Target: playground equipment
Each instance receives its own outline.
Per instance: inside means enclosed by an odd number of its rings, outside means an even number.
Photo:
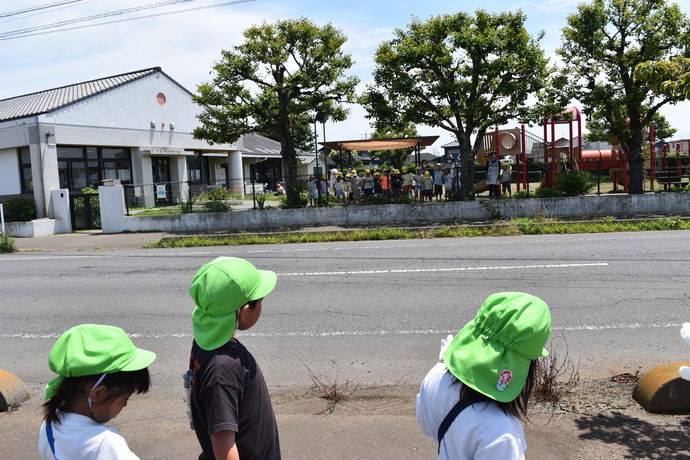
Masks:
[[[525,130],[524,125],[519,128],[500,130],[496,129],[493,133],[487,133],[475,158],[478,163],[485,165],[490,155],[495,152],[499,158],[510,156],[515,159],[516,186],[518,191],[528,187],[527,171],[535,167],[543,173],[540,187],[554,188],[558,175],[570,171],[606,169],[610,171],[614,186],[613,191],[617,191],[619,185],[626,191],[628,187],[627,160],[625,152],[619,147],[614,145],[611,149],[582,150],[582,118],[578,107],[569,107],[563,112],[544,120],[543,128],[544,138],[540,139]],[[567,124],[569,135],[567,139],[556,140],[556,125]],[[484,180],[475,186],[476,191],[480,193],[488,189]]]

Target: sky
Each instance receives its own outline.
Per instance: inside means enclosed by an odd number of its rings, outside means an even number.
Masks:
[[[222,51],[243,42],[242,32],[250,26],[291,18],[306,17],[317,25],[332,24],[348,37],[343,51],[351,54],[355,62],[349,73],[360,77],[359,92],[371,83],[376,48],[383,41],[392,39],[395,28],[405,29],[413,17],[423,20],[435,15],[483,9],[494,12],[522,10],[527,16],[526,28],[534,36],[543,31],[542,46],[552,61],[556,60],[555,51],[561,44],[561,28],[565,26],[567,16],[577,11],[578,0],[537,1],[533,0],[456,1],[440,0],[350,0],[344,1],[322,0],[264,0],[242,1],[222,6],[228,0],[187,0],[176,4],[69,25],[75,29],[0,41],[0,100],[11,97],[157,66],[191,92],[196,92],[197,85],[211,80],[212,64],[220,58]],[[160,3],[165,0],[73,0],[72,4],[57,0],[15,0],[2,2],[0,9],[0,34],[8,32]],[[370,137],[372,130],[362,107],[352,106],[348,120],[339,123],[326,122],[326,141],[361,139]],[[690,138],[690,101],[661,110],[677,131],[676,138]],[[455,141],[452,134],[440,128],[418,126],[419,135],[440,135],[439,139],[427,150],[440,155],[444,144]],[[8,13],[56,3],[66,3],[61,6],[5,17]],[[685,14],[690,14],[690,0],[677,1]],[[539,127],[527,128],[537,135],[542,131]],[[317,130],[321,142],[323,130],[320,125]],[[150,16],[137,20],[122,21],[141,16]]]

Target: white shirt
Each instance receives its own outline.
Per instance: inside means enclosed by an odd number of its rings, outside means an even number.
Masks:
[[[126,441],[115,428],[109,427],[83,415],[58,411],[60,423],[52,423],[53,434],[55,441],[55,456],[52,452],[47,437],[45,423],[42,424],[39,435],[38,449],[42,459],[59,460],[140,460],[129,448]]]
[[[446,433],[440,448],[438,459],[449,460],[523,460],[526,444],[522,425],[516,417],[505,414],[494,402],[481,402],[468,407],[459,414]],[[460,384],[452,385],[455,378],[448,372],[444,363],[439,363],[429,371],[422,383],[416,401],[416,418],[423,432],[438,443],[438,428],[447,414],[459,400]]]

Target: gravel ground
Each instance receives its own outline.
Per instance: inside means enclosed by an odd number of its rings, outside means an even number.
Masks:
[[[340,401],[331,409],[319,390],[306,388],[289,392],[271,391],[280,431],[282,452],[285,459],[430,459],[436,457],[436,444],[420,432],[414,417],[416,386],[358,387],[343,388],[349,397]],[[528,445],[527,458],[541,460],[562,459],[690,459],[690,418],[686,415],[656,415],[645,412],[631,397],[634,383],[617,383],[605,379],[581,382],[555,406],[546,402],[537,403],[530,410],[530,421],[525,426]],[[181,395],[171,389],[155,388],[150,394],[133,396],[128,406],[111,424],[122,432],[133,450],[143,459],[194,459],[198,454],[197,442],[182,413]],[[41,422],[40,397],[35,397],[10,412],[0,414],[0,457],[9,460],[38,458],[36,447],[38,428]],[[42,395],[42,387],[30,387],[34,395]]]

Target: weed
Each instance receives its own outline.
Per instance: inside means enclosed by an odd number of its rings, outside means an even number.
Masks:
[[[183,214],[192,213],[193,211],[193,207],[195,199],[190,193],[188,196],[187,194],[187,200],[182,199],[179,204],[180,212]]]
[[[0,253],[11,253],[17,251],[14,238],[11,237],[4,233],[0,234]]]
[[[255,199],[257,204],[258,210],[263,210],[265,205],[266,198],[266,194],[261,193],[263,194],[259,194],[255,195]]]
[[[227,212],[231,211],[230,205],[227,205],[221,201],[209,201],[204,204],[204,210],[210,212]]]
[[[335,406],[340,402],[345,400],[355,393],[359,386],[359,381],[351,388],[352,381],[348,380],[342,384],[338,383],[339,373],[339,369],[335,361],[331,360],[331,363],[336,366],[335,377],[332,381],[322,375],[316,375],[305,363],[300,360],[307,369],[311,380],[313,384],[313,388],[319,395],[319,397],[327,401],[327,408],[320,412],[314,415],[330,414],[335,410]]]
[[[499,209],[492,203],[488,200],[480,200],[479,202],[482,207],[490,214],[491,218],[495,220],[499,220],[502,219],[502,215]]]
[[[568,355],[568,347],[564,337],[561,337],[565,345],[565,353],[563,359],[560,359],[558,353],[554,350],[553,343],[553,339],[550,340],[549,347],[549,356],[539,358],[537,361],[536,380],[533,393],[537,401],[545,401],[550,403],[555,406],[559,401],[577,386],[579,382],[579,364],[575,365]]]

